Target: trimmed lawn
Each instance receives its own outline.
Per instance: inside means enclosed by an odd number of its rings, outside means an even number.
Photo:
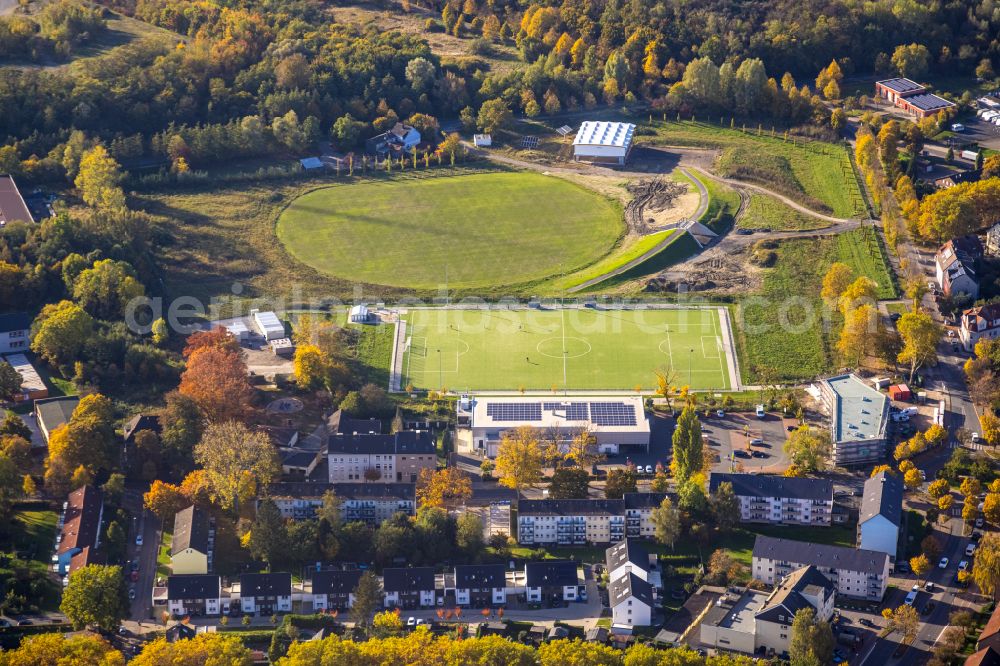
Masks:
[[[819,296],[823,277],[833,262],[840,261],[852,267],[856,273],[873,279],[878,285],[880,298],[895,298],[896,288],[880,249],[872,239],[873,231],[860,229],[832,237],[791,239],[780,242],[775,250],[778,259],[772,268],[764,269],[762,286],[759,292],[741,299],[736,306],[737,342],[741,352],[741,367],[745,379],[752,382],[757,378],[756,368],[768,368],[778,381],[807,381],[836,368],[835,344],[842,324],[839,312],[827,308]]]
[[[500,172],[443,178],[361,183],[317,189],[298,198],[280,215],[276,229],[278,237],[293,256],[322,273],[354,281],[420,289],[434,289],[444,284],[460,288],[526,283],[569,272],[596,261],[609,252],[621,236],[624,228],[619,205],[562,179],[526,172]]]
[[[652,130],[664,145],[717,148],[723,151],[719,163],[719,171],[724,175],[754,182],[778,191],[822,212],[828,212],[840,217],[850,217],[860,214],[864,208],[858,184],[844,146],[818,141],[807,141],[800,138],[785,140],[781,132],[762,127],[759,135],[757,128],[748,128],[744,133],[738,124],[735,128],[688,120],[652,123]]]
[[[46,570],[51,563],[51,556],[54,547],[58,514],[51,510],[39,510],[38,509],[16,511],[14,515],[17,522],[17,527],[12,539],[14,548],[23,559],[30,560],[38,563]]]
[[[360,373],[366,383],[371,382],[383,387],[389,384],[389,371],[392,353],[392,345],[395,327],[391,325],[363,325],[347,324],[348,328],[355,328],[359,330],[355,351]]]
[[[720,315],[717,308],[697,309],[613,310],[578,308],[551,310],[464,310],[443,308],[411,309],[401,317],[407,322],[406,336],[411,344],[403,356],[401,370],[403,385],[411,384],[418,389],[437,389],[446,387],[454,391],[512,390],[601,389],[631,390],[655,388],[655,369],[666,366],[675,368],[682,382],[698,389],[725,389],[729,383],[727,355],[723,350]]]
[[[161,542],[158,547],[157,554],[157,569],[156,571],[157,577],[168,577],[171,573],[171,560],[170,555],[171,549],[172,535],[172,531],[163,530]]]

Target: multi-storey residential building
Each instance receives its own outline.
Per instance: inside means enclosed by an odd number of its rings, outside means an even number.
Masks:
[[[434,567],[410,567],[406,568],[386,568],[383,572],[383,580],[384,602],[386,608],[398,607],[407,609],[423,607],[433,607],[436,603],[437,590],[435,571]]]
[[[415,515],[416,502],[415,493],[415,484],[405,483],[344,483],[336,484],[304,482],[272,483],[269,488],[270,497],[276,504],[284,517],[296,520],[314,518],[327,492],[333,492],[340,502],[341,519],[345,522],[361,521],[376,527],[396,513]]]
[[[398,482],[415,483],[422,469],[434,469],[437,464],[435,444],[428,431],[400,431],[393,434],[331,434],[328,439],[327,452],[330,483]]]
[[[29,334],[32,321],[32,317],[26,312],[0,314],[0,354],[13,353],[27,351],[30,339]]]
[[[656,606],[657,589],[661,586],[661,576],[656,555],[651,553],[643,542],[636,539],[627,539],[606,549],[606,561],[609,578],[609,600],[614,625],[633,626],[649,626],[652,622],[653,610]]]
[[[456,604],[461,606],[484,607],[506,603],[506,572],[503,564],[487,564],[483,565],[460,565],[455,567],[455,592]]]
[[[546,600],[575,601],[579,596],[580,581],[578,571],[578,565],[573,561],[550,560],[525,563],[525,588],[526,598],[528,602],[538,603]]]
[[[335,570],[325,570],[315,571],[312,575],[310,590],[313,610],[346,610],[352,607],[354,602],[354,593],[363,572],[356,569],[347,571]]]
[[[960,319],[959,336],[966,351],[971,352],[978,341],[983,338],[992,339],[1000,335],[1000,303],[992,303],[964,310]]]
[[[291,575],[287,573],[264,573],[242,574],[240,578],[240,588],[239,595],[242,612],[250,614],[258,613],[264,616],[279,612],[288,612],[292,611],[291,588]]]
[[[740,503],[742,522],[760,522],[776,524],[831,525],[833,505],[833,482],[825,479],[796,478],[759,474],[743,474],[711,473],[709,485],[710,494],[714,494],[722,483],[730,483]]]
[[[166,601],[168,611],[176,617],[188,615],[218,615],[223,610],[221,584],[221,578],[217,575],[175,575],[169,576],[167,580]]]
[[[626,493],[623,500],[593,499],[549,500],[520,500],[518,509],[517,539],[522,544],[541,544],[574,545],[615,543],[627,537],[652,537],[654,529],[651,518],[652,510],[660,505],[667,493]]]
[[[210,568],[214,543],[210,544],[210,529],[207,514],[197,506],[193,505],[176,513],[174,519],[174,526],[171,543],[171,569],[173,574],[207,574]]]
[[[625,539],[625,500],[570,499],[566,500],[521,500],[518,504],[518,542],[522,544],[542,544],[575,545],[612,543]]]
[[[883,552],[890,556],[890,560],[895,561],[902,523],[903,482],[893,474],[883,471],[865,482],[862,502],[860,510],[858,528],[858,546],[863,549]]]
[[[661,505],[667,494],[662,492],[637,492],[624,494],[626,523],[626,538],[654,538],[655,526],[651,519],[652,511]]]
[[[890,559],[886,553],[761,536],[757,536],[752,554],[752,577],[769,585],[775,585],[797,568],[813,565],[833,583],[838,594],[881,602],[889,581]]]
[[[819,381],[820,396],[825,409],[830,417],[830,427],[833,446],[832,456],[834,464],[840,466],[858,465],[881,460],[885,454],[890,403],[887,397],[853,374],[846,374]]]
[[[787,653],[791,639],[791,628],[796,612],[806,608],[814,608],[818,620],[827,621],[833,616],[835,593],[834,584],[815,568],[810,566],[797,569],[781,580],[771,593],[750,589],[738,594],[726,593],[709,609],[702,621],[700,629],[700,640],[703,645],[716,649],[750,654],[783,655]]]

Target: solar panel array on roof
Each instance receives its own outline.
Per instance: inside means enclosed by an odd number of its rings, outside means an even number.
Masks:
[[[584,402],[571,402],[567,403],[547,402],[542,404],[545,411],[560,412],[565,412],[564,418],[568,420],[587,420],[589,417],[588,403]]]
[[[938,109],[948,108],[955,105],[951,102],[934,94],[920,94],[906,98],[906,103],[923,111],[928,111]]]
[[[581,124],[573,145],[590,145],[626,147],[631,143],[635,128],[635,125],[629,123],[596,121],[588,121]]]
[[[925,87],[909,79],[903,78],[893,78],[877,82],[881,85],[898,93],[910,93],[922,90]]]
[[[590,402],[591,421],[596,425],[603,426],[635,426],[637,422],[634,406],[620,402]]]
[[[487,406],[487,415],[495,421],[542,421],[542,407],[540,403],[489,403]]]

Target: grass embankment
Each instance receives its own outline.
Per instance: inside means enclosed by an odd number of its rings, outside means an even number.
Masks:
[[[529,172],[501,172],[449,178],[360,183],[313,190],[292,202],[277,220],[277,235],[292,255],[320,272],[349,280],[429,290],[445,285],[467,288],[526,283],[571,271],[594,262],[611,249],[623,231],[620,207],[614,202],[564,180]]]
[[[740,204],[740,197],[737,191],[721,183],[710,178],[697,178],[705,187],[709,196],[708,206],[698,221],[704,224],[717,233],[722,233],[732,225]]]
[[[667,230],[640,237],[636,237],[620,246],[608,256],[583,270],[554,280],[550,283],[552,290],[562,291],[572,288],[613,271],[640,257],[651,250],[657,245],[675,234],[677,230]]]
[[[833,262],[839,261],[851,266],[857,275],[867,276],[879,284],[879,297],[884,299],[896,297],[896,288],[881,250],[872,239],[874,231],[859,229],[832,237],[792,239],[777,243],[774,251],[777,258],[772,268],[763,269],[762,289],[740,301],[736,307],[737,337],[744,380],[754,382],[756,367],[768,367],[779,381],[806,381],[835,368],[835,344],[842,324],[840,314],[825,307],[819,295],[823,277]]]
[[[798,231],[822,229],[828,227],[830,223],[815,217],[810,216],[795,210],[773,197],[758,193],[751,193],[747,208],[736,225],[740,228],[749,229],[769,229],[775,231]]]
[[[598,292],[610,289],[631,281],[651,275],[689,258],[699,250],[698,244],[689,233],[685,232],[676,235],[676,239],[658,253],[619,275],[594,285],[583,292]]]
[[[785,140],[780,132],[771,133],[768,129],[762,129],[759,135],[756,127],[747,131],[701,122],[683,120],[653,123],[652,129],[660,143],[677,146],[720,149],[719,171],[724,175],[753,182],[782,193],[820,211],[843,217],[855,216],[863,211],[863,201],[844,146],[820,141],[809,141],[799,138]]]

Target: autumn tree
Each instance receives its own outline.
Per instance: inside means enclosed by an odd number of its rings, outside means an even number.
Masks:
[[[905,604],[888,613],[886,628],[890,631],[897,631],[903,635],[906,642],[910,642],[915,638],[920,622],[919,616],[915,608]]]
[[[846,317],[854,310],[864,305],[868,305],[874,307],[877,301],[878,293],[878,285],[872,280],[865,276],[860,276],[847,286],[840,296],[839,304],[839,308],[842,314]]]
[[[31,349],[53,366],[65,366],[79,359],[84,346],[92,336],[95,324],[93,318],[84,310],[73,302],[64,300],[54,304],[45,305],[33,323],[31,335]]]
[[[77,570],[70,575],[69,583],[63,592],[60,608],[77,630],[90,626],[94,626],[106,632],[114,631],[128,613],[128,601],[126,597],[124,578],[121,567],[116,566],[88,565]]]
[[[125,208],[125,195],[120,185],[122,178],[121,167],[102,145],[98,145],[83,154],[74,183],[85,203],[93,208],[103,211],[116,211]]]
[[[828,431],[806,426],[801,426],[790,435],[784,446],[784,450],[790,461],[796,468],[804,473],[820,472],[826,468],[832,445],[830,434]]]
[[[109,469],[116,460],[116,452],[114,428],[114,409],[110,400],[101,394],[91,394],[82,398],[67,423],[53,430],[50,436],[45,476],[46,486],[68,490],[67,485],[75,471],[81,467],[92,476],[98,472]]]
[[[464,504],[472,495],[471,478],[456,467],[447,467],[442,469],[434,470],[427,468],[422,469],[419,475],[416,491],[417,499],[420,507],[443,507],[448,504]]]
[[[124,656],[102,637],[95,634],[68,635],[63,633],[52,632],[25,637],[17,648],[0,653],[0,666],[52,666],[73,665],[104,666],[124,666],[125,662]]]
[[[923,366],[935,363],[937,359],[936,347],[942,336],[942,329],[927,313],[919,312],[908,312],[901,317],[897,324],[903,343],[903,348],[898,357],[899,362],[910,365],[909,378],[911,382],[917,370]]]
[[[734,528],[741,522],[741,508],[739,498],[736,496],[731,482],[722,482],[709,497],[709,507],[716,526],[724,532]]]
[[[693,406],[687,406],[678,417],[672,438],[673,448],[673,458],[670,463],[672,473],[677,483],[682,483],[692,475],[701,471],[704,465],[704,444],[702,436],[701,425]]]
[[[654,528],[654,537],[659,543],[670,546],[673,551],[675,542],[681,531],[681,524],[680,513],[669,497],[665,497],[658,507],[654,508],[651,513],[650,518]]]
[[[478,127],[483,131],[487,133],[491,133],[504,128],[510,123],[512,116],[509,108],[503,99],[498,98],[485,101],[480,108],[477,120]]]
[[[245,425],[234,421],[219,422],[208,425],[194,452],[195,460],[204,470],[212,498],[224,509],[237,509],[239,500],[253,496],[257,488],[266,486],[281,472],[274,448],[266,434],[249,430]]]
[[[329,375],[330,358],[317,346],[310,344],[296,346],[293,362],[294,373],[298,386],[303,389],[310,390],[322,387],[326,382]]]
[[[170,524],[175,514],[191,503],[179,486],[158,480],[154,480],[150,485],[149,489],[143,496],[144,506],[151,512],[164,524]]]
[[[245,647],[238,637],[213,632],[200,634],[189,640],[183,640],[171,643],[162,637],[145,645],[141,653],[130,662],[130,666],[196,665],[252,666],[254,662],[251,651]]]
[[[813,608],[808,606],[799,610],[795,613],[792,623],[789,650],[790,663],[798,665],[814,665],[818,666],[833,663],[833,655],[835,643],[830,623],[818,619]]]
[[[95,317],[99,319],[116,319],[122,317],[129,302],[144,295],[145,291],[132,266],[126,262],[106,259],[95,261],[91,267],[84,270],[74,279],[72,290],[74,300]]]
[[[937,499],[950,493],[950,486],[947,480],[943,479],[939,479],[930,483],[928,487],[928,493],[932,498]]]
[[[976,550],[972,571],[972,577],[981,593],[991,597],[996,601],[998,589],[1000,585],[1000,533],[994,532],[987,532],[981,539]]]
[[[606,480],[605,487],[605,496],[609,499],[622,499],[625,493],[632,493],[637,492],[637,481],[635,472],[630,469],[617,468],[609,470]]]
[[[542,477],[543,457],[541,440],[539,431],[529,426],[520,426],[516,429],[505,431],[502,435],[495,463],[495,470],[500,484],[517,491],[518,495],[526,488],[536,487]]]
[[[601,461],[604,457],[598,451],[598,445],[596,437],[593,433],[588,430],[584,429],[577,432],[568,443],[565,458],[583,468],[587,469]]]
[[[909,560],[910,566],[915,576],[919,579],[924,578],[927,573],[931,570],[931,563],[926,554],[921,554],[914,557]]]
[[[983,504],[983,515],[985,520],[994,525],[1000,524],[1000,493],[991,492],[986,494]]]
[[[554,471],[550,480],[549,495],[552,499],[583,499],[588,496],[590,475],[587,470],[575,467],[559,467]]]
[[[914,490],[920,487],[923,481],[919,470],[914,468],[906,471],[903,481],[906,488],[910,490]]]
[[[869,304],[863,304],[849,312],[846,316],[837,345],[838,350],[843,358],[849,361],[851,365],[856,367],[860,366],[868,354],[874,339],[873,334],[879,323],[879,317],[874,307]]]
[[[354,592],[355,599],[351,609],[351,617],[355,625],[365,629],[370,626],[372,616],[376,609],[382,606],[382,586],[377,577],[369,570],[362,575]]]
[[[179,393],[191,398],[209,421],[240,420],[250,412],[253,390],[249,383],[247,367],[240,353],[223,348],[211,346],[197,349],[188,356],[186,370],[182,373]]]

